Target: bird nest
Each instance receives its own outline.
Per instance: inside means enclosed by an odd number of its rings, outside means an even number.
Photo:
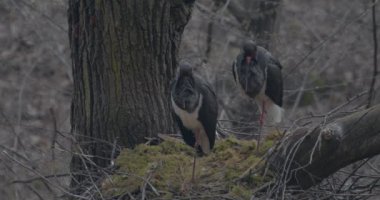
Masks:
[[[119,156],[116,161],[117,170],[102,182],[101,189],[104,196],[108,198],[117,199],[185,199],[189,198],[198,199],[249,199],[254,189],[263,184],[269,179],[268,173],[264,176],[261,170],[265,164],[263,157],[269,148],[273,145],[277,138],[275,137],[267,137],[260,147],[260,150],[256,150],[256,141],[239,140],[235,138],[229,138],[216,141],[215,147],[209,155],[197,158],[195,176],[195,181],[191,182],[194,149],[186,145],[181,140],[166,140],[158,145],[148,145],[142,144],[133,149],[125,149]]]

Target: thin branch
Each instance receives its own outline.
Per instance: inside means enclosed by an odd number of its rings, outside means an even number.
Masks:
[[[53,162],[55,162],[55,146],[57,138],[58,129],[57,128],[57,122],[53,108],[49,108],[50,114],[52,118],[53,126],[54,130],[53,135],[51,142],[51,146],[52,158]]]
[[[68,32],[67,28],[66,28],[62,26],[56,22],[51,19],[53,18],[44,13],[40,10],[35,7],[31,4],[26,2],[27,1],[21,0],[19,2],[27,7],[31,10],[38,14],[43,18],[47,20],[48,22],[59,30],[61,31]]]
[[[291,111],[289,115],[288,113],[289,119],[294,114],[301,100],[301,98],[303,94],[303,89],[305,88],[310,75],[313,70],[320,59],[320,57],[316,59],[316,60],[313,64],[308,70],[305,74],[303,78],[303,80],[299,91],[296,98],[295,103],[294,103]]]
[[[316,46],[307,54],[302,58],[301,58],[299,62],[294,65],[294,67],[288,70],[286,75],[284,75],[284,80],[288,78],[289,75],[293,74],[295,70],[299,68],[303,62],[307,60],[311,55],[319,49],[330,40],[334,38],[337,34],[344,30],[358,20],[365,16],[370,9],[372,7],[378,3],[378,1],[376,0],[374,2],[362,12],[358,15],[353,20],[346,23],[341,24],[343,25],[338,26],[338,28],[329,35],[326,39],[321,42]]]
[[[373,39],[374,47],[373,52],[374,50],[373,59],[373,74],[371,83],[370,88],[369,96],[368,97],[368,104],[367,104],[366,108],[369,108],[372,104],[373,97],[375,96],[375,91],[376,77],[378,72],[377,69],[378,69],[377,64],[377,54],[378,48],[377,37],[377,33],[376,14],[376,4],[377,0],[372,0],[373,3],[372,8],[372,24],[373,32],[372,30],[373,35]]]
[[[44,178],[40,177],[35,177],[30,179],[24,180],[15,180],[10,183],[12,184],[23,183],[23,184],[27,183],[31,183],[35,181],[45,180],[43,179],[46,178],[50,178],[65,177],[71,176],[71,174],[65,173],[63,174],[56,174],[48,175],[44,176]]]
[[[22,105],[24,90],[27,84],[27,81],[31,74],[34,70],[36,66],[37,65],[33,65],[30,69],[25,75],[23,79],[19,90],[18,97],[18,106],[17,117],[16,136],[14,142],[13,148],[17,150],[19,145],[22,142],[18,140],[21,133],[21,129],[22,113]]]
[[[2,151],[2,154],[9,158],[10,159],[14,162],[18,164],[24,168],[28,170],[41,177],[43,181],[55,187],[64,193],[70,196],[75,197],[79,199],[85,199],[84,197],[74,194],[62,187],[51,181],[47,178],[41,174],[41,173],[29,166],[12,157],[13,156],[9,155],[7,151]]]

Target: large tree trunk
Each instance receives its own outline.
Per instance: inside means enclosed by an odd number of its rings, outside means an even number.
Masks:
[[[283,140],[278,148],[269,159],[270,164],[272,169],[278,172],[278,176],[279,181],[288,185],[295,185],[300,186],[305,189],[315,185],[325,178],[342,168],[356,161],[376,155],[380,154],[380,104],[369,109],[346,116],[324,126],[317,127],[313,129],[300,129],[287,137]]]
[[[193,1],[179,0],[127,0],[123,1],[107,0],[70,0],[68,13],[69,19],[69,33],[73,68],[74,86],[71,121],[73,132],[77,142],[74,146],[75,155],[72,160],[72,171],[75,175],[71,186],[76,186],[88,178],[96,168],[101,168],[109,166],[114,142],[121,146],[132,147],[137,144],[144,142],[146,137],[152,137],[159,133],[173,132],[174,126],[169,107],[169,82],[176,65],[177,52],[183,30],[189,18]]]

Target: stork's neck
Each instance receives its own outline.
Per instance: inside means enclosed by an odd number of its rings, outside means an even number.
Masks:
[[[244,62],[242,64],[250,65],[251,64],[256,64],[257,62],[256,58],[248,56],[247,57],[246,56],[242,62]]]
[[[183,108],[183,106],[182,102],[181,102],[176,101],[172,96],[172,105],[174,109],[175,113],[181,117],[181,115],[195,114],[193,115],[197,116],[194,118],[198,118],[198,114],[201,107],[202,106],[203,96],[202,94],[199,94],[199,96],[194,108],[193,109]],[[182,113],[188,113],[186,114],[180,114]]]
[[[252,60],[252,57],[250,56],[246,56],[245,58],[245,62],[246,64],[250,64]]]
[[[257,62],[256,55],[258,54],[254,53],[251,53],[247,54],[249,53],[244,53],[243,65],[244,64],[248,64],[248,65],[252,63],[252,62],[255,63]]]
[[[183,110],[185,110],[190,113],[194,111],[197,108],[199,101],[201,95],[196,85],[191,84],[187,81],[179,81],[177,80],[172,91],[172,97],[177,106]]]

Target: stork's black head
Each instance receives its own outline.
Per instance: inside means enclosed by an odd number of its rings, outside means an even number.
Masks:
[[[246,41],[243,46],[244,62],[247,64],[249,64],[252,60],[256,58],[257,45],[254,41],[250,40],[248,41]]]
[[[175,80],[175,84],[173,88],[172,89],[172,97],[176,104],[182,109],[187,111],[188,112],[193,112],[196,108],[199,102],[200,93],[199,93],[195,80],[193,73],[193,69],[191,65],[188,63],[180,63],[176,76]]]

